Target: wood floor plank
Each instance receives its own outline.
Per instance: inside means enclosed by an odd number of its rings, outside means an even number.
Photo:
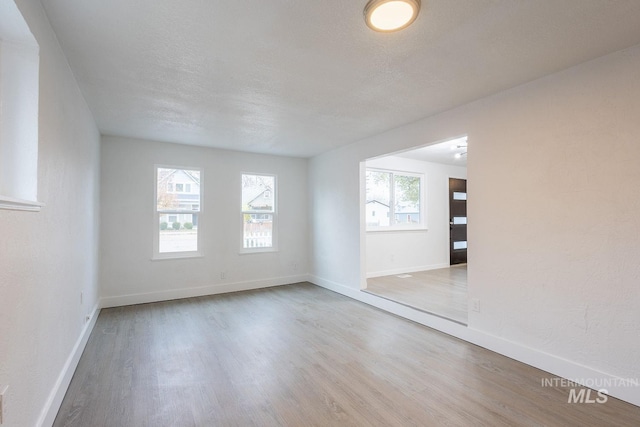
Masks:
[[[310,284],[300,284],[253,291],[102,310],[53,426],[460,426],[640,426],[640,408],[611,398],[604,404],[567,404],[569,390],[555,387],[542,387],[541,380],[551,375],[489,351],[400,318]]]
[[[439,269],[414,272],[404,275],[393,275],[377,277],[367,279],[367,287],[365,291],[384,298],[466,325],[468,320],[467,307],[467,264],[461,264]]]

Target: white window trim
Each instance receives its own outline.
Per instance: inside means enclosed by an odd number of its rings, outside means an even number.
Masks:
[[[394,189],[393,174],[416,177],[420,179],[420,220],[418,224],[412,225],[402,225],[394,224],[387,226],[372,226],[366,225],[366,217],[365,221],[366,232],[378,233],[381,232],[414,231],[426,231],[428,228],[426,218],[426,183],[425,174],[416,172],[407,171],[392,169],[377,168],[371,167],[366,167],[365,172],[364,191],[365,197],[364,204],[365,202],[364,214],[366,215],[366,171],[386,173],[391,173],[392,177],[389,188]],[[394,205],[393,192],[390,196],[390,204],[389,217],[391,221],[395,213],[393,209]]]
[[[201,237],[203,235],[202,231],[203,199],[203,168],[171,165],[155,164],[153,170],[154,195],[153,204],[153,249],[151,261],[170,260],[196,258],[201,258],[205,255],[202,250]],[[198,215],[197,242],[197,250],[185,252],[159,252],[159,232],[158,227],[160,214],[189,214],[189,211],[158,211],[157,206],[158,194],[158,188],[157,181],[159,168],[190,170],[196,170],[200,172],[200,192],[199,211],[192,211]]]
[[[240,245],[239,254],[242,255],[266,253],[278,252],[278,205],[279,191],[278,176],[274,174],[269,173],[241,172],[240,177],[242,180],[242,175],[250,175],[272,177],[274,178],[274,189],[273,212],[241,210],[239,216],[240,220],[240,224],[239,228],[240,232]],[[273,216],[272,229],[272,247],[247,248],[244,247],[244,214],[268,214]]]
[[[0,195],[0,209],[35,212],[39,212],[44,205],[45,207],[44,203],[34,201],[18,199]]]

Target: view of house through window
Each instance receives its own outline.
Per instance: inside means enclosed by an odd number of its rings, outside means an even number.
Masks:
[[[201,179],[201,172],[197,170],[157,167],[157,204],[158,244],[157,249],[158,253],[169,253],[192,252],[198,251],[198,221],[201,203],[200,185]]]
[[[421,206],[422,176],[404,172],[366,169],[366,225],[368,230],[391,228],[416,228],[423,225]]]
[[[275,180],[275,176],[269,175],[264,175],[242,174],[242,200],[243,232],[243,249],[249,249],[274,248],[274,221],[276,213],[275,206],[276,193]]]

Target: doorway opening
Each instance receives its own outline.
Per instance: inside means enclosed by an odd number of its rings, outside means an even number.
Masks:
[[[409,150],[366,160],[363,164],[365,182],[362,186],[363,213],[365,224],[363,237],[365,270],[364,291],[461,324],[467,325],[467,267],[466,260],[467,248],[466,221],[467,138],[464,136]],[[389,197],[382,197],[380,187],[380,170],[390,174],[392,182],[395,176],[420,176],[419,195],[400,187]],[[394,228],[394,217],[410,208],[414,217],[412,227],[398,221]],[[380,227],[380,218],[385,215],[392,215],[384,224],[391,223],[390,227]],[[405,194],[411,194],[412,199],[407,198]],[[407,215],[401,215],[403,221]]]

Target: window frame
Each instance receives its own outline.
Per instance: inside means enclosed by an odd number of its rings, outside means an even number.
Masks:
[[[240,172],[240,207],[241,207],[239,216],[240,220],[240,243],[239,254],[256,254],[263,253],[278,252],[278,215],[278,208],[279,188],[278,175],[271,173],[245,172]],[[273,203],[273,207],[272,211],[267,211],[245,210],[242,206],[242,178],[246,175],[255,176],[272,177],[274,182],[272,190]],[[266,214],[272,216],[272,245],[269,247],[244,248],[244,228],[245,222],[244,217],[248,214]]]
[[[153,217],[153,251],[152,260],[169,260],[174,259],[197,258],[204,257],[201,238],[203,236],[202,229],[203,207],[203,168],[186,166],[159,164],[155,164],[153,170],[154,182]],[[178,209],[174,210],[158,210],[158,173],[159,169],[170,169],[196,171],[200,173],[199,211],[187,211]],[[197,251],[165,252],[160,252],[159,248],[160,242],[160,233],[159,226],[160,215],[174,215],[185,214],[195,214],[198,216],[197,233]],[[175,191],[170,194],[177,194]]]
[[[40,47],[15,0],[10,0],[0,5],[0,104],[3,108],[0,112],[0,131],[3,135],[0,141],[0,209],[39,212],[45,204],[38,201],[38,180],[39,122],[38,118],[40,89]]]
[[[422,231],[427,230],[426,213],[426,178],[424,173],[392,169],[372,167],[365,167],[364,192],[365,196],[364,201],[365,226],[366,232],[406,231]],[[391,175],[389,185],[390,189],[389,200],[389,210],[388,215],[390,224],[387,226],[372,226],[367,223],[367,199],[366,182],[367,172],[387,173]],[[395,223],[395,175],[414,177],[420,179],[419,202],[419,222],[415,224],[399,223]],[[397,215],[404,215],[403,212]]]

